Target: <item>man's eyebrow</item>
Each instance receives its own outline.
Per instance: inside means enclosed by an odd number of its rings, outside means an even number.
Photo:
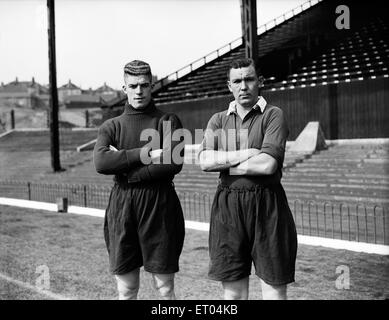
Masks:
[[[133,85],[137,86],[138,85],[151,84],[150,82],[138,82],[134,83],[128,83],[128,85]]]
[[[240,78],[234,78],[230,80],[233,82],[245,80],[248,81],[246,80],[251,80],[255,79],[255,76],[247,76],[242,78],[238,77]]]

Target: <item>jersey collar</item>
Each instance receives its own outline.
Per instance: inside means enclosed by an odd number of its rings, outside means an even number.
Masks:
[[[253,105],[252,109],[256,110],[260,109],[262,113],[263,113],[267,104],[266,100],[261,96],[259,96],[258,100],[254,106]],[[227,112],[227,116],[231,114],[231,113],[235,113],[237,112],[236,109],[237,105],[235,100],[231,102],[230,103]]]
[[[128,102],[128,100],[126,101],[124,109],[124,112],[129,115],[147,113],[153,112],[156,108],[153,99],[152,99],[149,104],[145,107],[141,109],[137,109],[133,107]]]

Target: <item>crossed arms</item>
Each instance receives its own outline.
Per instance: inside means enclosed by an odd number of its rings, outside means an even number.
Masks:
[[[214,114],[209,121],[207,127],[201,146],[201,150],[199,154],[199,159],[200,167],[205,171],[222,171],[229,170],[229,175],[271,175],[275,173],[277,169],[282,169],[282,165],[285,152],[286,140],[289,132],[287,124],[281,109],[272,106],[265,110],[263,121],[264,135],[260,149],[253,148],[243,149],[236,151],[224,151],[220,149],[228,148],[228,143],[223,145],[219,143],[228,135],[222,121],[223,113]]]
[[[116,175],[121,174],[127,177],[129,182],[134,182],[161,179],[169,178],[180,172],[183,164],[171,162],[163,165],[162,160],[166,152],[170,154],[175,145],[174,141],[171,148],[164,150],[161,149],[152,151],[150,146],[146,146],[139,148],[116,150],[114,136],[109,127],[103,126],[99,131],[99,133],[94,150],[94,164],[98,173],[109,175]]]
[[[278,164],[275,158],[268,154],[254,148],[235,151],[209,150],[204,150],[199,153],[199,162],[202,170],[208,172],[229,170],[230,175],[271,175],[277,170]]]

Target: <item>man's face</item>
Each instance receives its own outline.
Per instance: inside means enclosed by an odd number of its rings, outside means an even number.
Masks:
[[[151,81],[149,76],[145,75],[141,75],[137,76],[125,74],[124,79],[125,85],[123,86],[123,90],[127,95],[129,104],[136,109],[141,109],[147,106],[151,100],[152,86]]]
[[[260,83],[257,75],[256,74],[254,66],[250,65],[250,66],[230,70],[230,74],[228,84],[229,89],[232,93],[234,97],[236,102],[240,105],[245,108],[250,108],[254,106],[258,99],[259,89],[259,85]]]

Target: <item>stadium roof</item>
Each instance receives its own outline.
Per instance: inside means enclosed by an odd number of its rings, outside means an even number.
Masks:
[[[327,84],[330,77],[339,77],[333,82],[350,81],[352,77],[360,80],[365,78],[360,75],[368,72],[370,78],[381,76],[387,76],[388,53],[387,48],[387,28],[388,15],[383,3],[378,1],[372,0],[368,6],[357,1],[343,0],[311,1],[305,5],[286,13],[272,22],[258,27],[258,51],[259,65],[265,80],[265,88],[275,90],[294,86],[305,81],[305,85]],[[234,59],[244,57],[244,48],[241,38],[235,40],[173,73],[157,82],[153,94],[154,100],[157,104],[211,97],[230,95],[226,83],[226,72],[230,63]],[[339,15],[335,11],[339,5],[347,5],[350,11],[351,29],[337,29],[336,20]],[[119,101],[115,100],[109,103],[108,107],[123,106],[126,97]],[[362,39],[356,39],[359,43],[354,42],[358,31]],[[289,78],[295,73],[299,78]],[[312,69],[308,77],[303,75]],[[330,58],[326,57],[330,53],[334,55]],[[321,71],[319,75],[310,76]],[[333,49],[337,52],[328,52]]]

